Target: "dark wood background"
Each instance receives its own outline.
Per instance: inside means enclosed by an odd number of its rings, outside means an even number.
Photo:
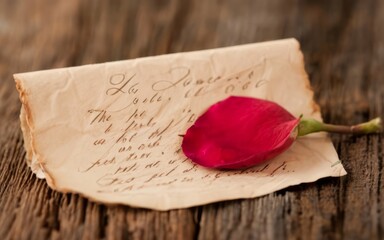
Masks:
[[[0,0],[0,239],[207,239],[384,239],[383,134],[367,136],[332,135],[332,140],[349,175],[341,178],[330,178],[289,188],[257,199],[228,201],[187,209],[162,212],[119,206],[107,206],[93,203],[77,195],[53,192],[43,180],[37,180],[25,164],[25,154],[18,117],[20,105],[12,77],[13,73],[110,61],[176,52],[197,50],[292,37],[300,41],[305,55],[306,67],[324,118],[326,122],[352,124],[384,114],[384,0],[356,0],[305,0],[191,1],[128,1],[32,0],[26,1]]]

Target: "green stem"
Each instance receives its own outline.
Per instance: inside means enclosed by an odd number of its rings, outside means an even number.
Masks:
[[[326,132],[339,133],[362,134],[379,133],[382,129],[382,124],[381,119],[382,118],[378,117],[367,122],[351,126],[337,125],[323,123],[318,121],[314,119],[301,119],[298,128],[298,136],[303,136],[311,133],[324,131]]]

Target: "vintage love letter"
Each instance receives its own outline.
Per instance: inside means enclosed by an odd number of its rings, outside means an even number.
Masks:
[[[313,94],[304,67],[303,57],[298,42],[293,39],[283,40],[186,53],[181,53],[114,62],[18,74],[14,75],[22,104],[21,123],[27,154],[27,161],[33,172],[40,178],[45,178],[49,186],[57,191],[78,193],[98,202],[127,204],[131,206],[163,210],[189,207],[224,200],[255,197],[267,194],[289,186],[311,181],[330,176],[341,176],[346,174],[330,141],[326,134],[317,134],[299,139],[288,151],[269,162],[249,169],[234,171],[213,170],[198,166],[185,157],[180,149],[182,136],[195,119],[211,105],[231,95],[249,96],[271,100],[281,105],[297,117],[301,114],[321,120],[320,111],[313,99]]]

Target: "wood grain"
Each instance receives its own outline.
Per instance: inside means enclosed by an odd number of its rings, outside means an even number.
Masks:
[[[18,118],[20,105],[12,77],[13,73],[133,58],[175,52],[196,50],[290,37],[296,37],[302,44],[308,72],[325,120],[329,122],[350,124],[367,120],[376,116],[383,116],[384,84],[384,30],[384,2],[377,0],[354,1],[340,0],[238,1],[234,0],[194,1],[129,1],[119,0],[107,1],[73,0],[61,1],[39,0],[24,1],[2,0],[0,6],[0,239],[384,239],[384,214],[383,135],[359,136],[342,136],[332,135],[332,140],[349,175],[341,178],[330,178],[289,188],[257,199],[229,201],[194,208],[162,212],[119,206],[107,206],[93,203],[75,194],[62,194],[50,190],[44,181],[36,179],[25,164],[25,153]]]

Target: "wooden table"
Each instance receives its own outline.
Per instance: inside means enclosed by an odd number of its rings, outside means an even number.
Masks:
[[[348,173],[345,177],[324,179],[316,182],[292,187],[257,199],[228,201],[187,209],[162,212],[132,208],[125,206],[108,206],[93,203],[75,194],[63,194],[50,190],[44,180],[37,180],[25,163],[25,152],[18,117],[20,105],[12,76],[13,73],[110,61],[176,52],[197,50],[292,37],[297,38],[302,44],[308,73],[325,121],[334,123],[354,124],[384,114],[384,1],[377,0],[353,1],[273,0],[217,1],[92,1],[68,0],[64,1],[36,0],[25,1],[1,0],[0,8],[0,239],[168,239],[384,239],[384,212],[383,135],[358,136],[342,135],[332,135],[332,141]]]

